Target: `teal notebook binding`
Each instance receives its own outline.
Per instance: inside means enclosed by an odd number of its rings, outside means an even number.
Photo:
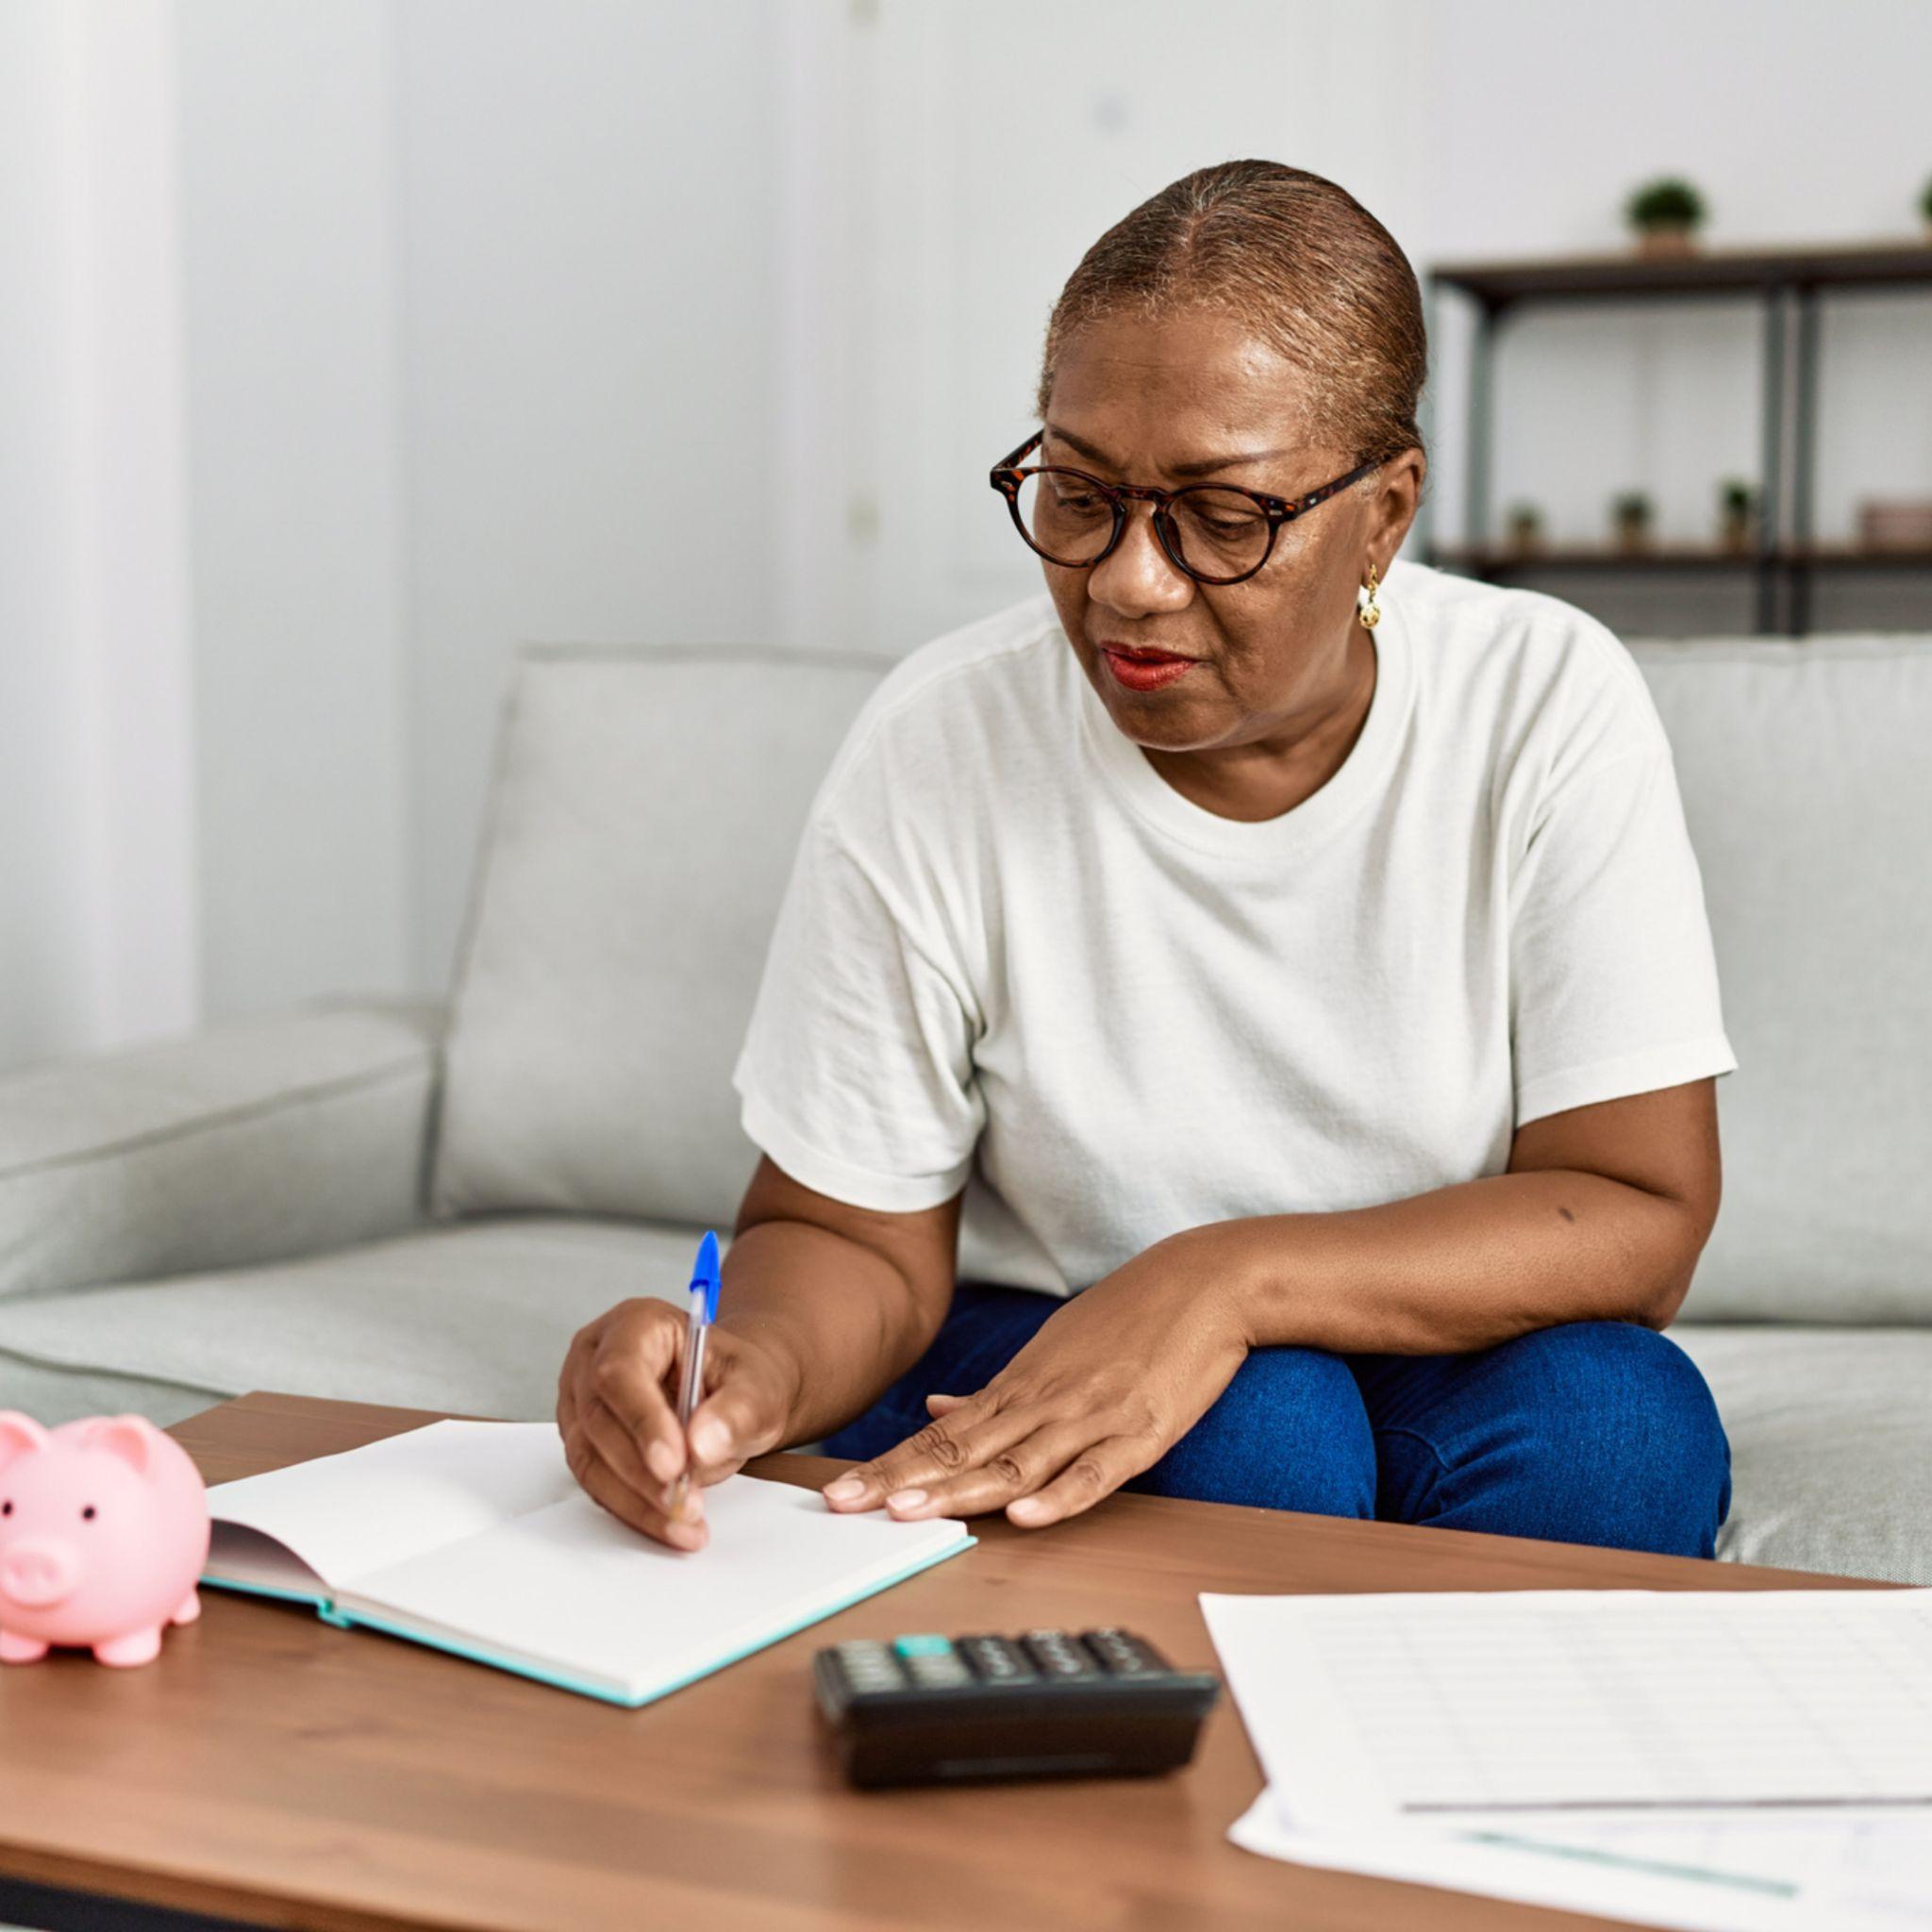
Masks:
[[[970,1535],[958,1543],[916,1559],[895,1574],[867,1585],[837,1604],[811,1611],[635,1697],[627,1697],[574,1675],[421,1631],[368,1613],[341,1611],[329,1597],[205,1575],[199,1581],[206,1586],[291,1602],[312,1604],[321,1620],[343,1630],[363,1626],[626,1708],[639,1708],[709,1674],[962,1553],[978,1541]]]
[[[204,1574],[198,1578],[198,1586],[216,1588],[285,1601],[313,1605],[326,1621],[340,1621],[329,1613],[326,1597],[308,1592]]]

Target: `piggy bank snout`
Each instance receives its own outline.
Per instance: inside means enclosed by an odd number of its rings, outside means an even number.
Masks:
[[[30,1538],[14,1541],[0,1555],[0,1600],[10,1600],[24,1607],[45,1607],[58,1603],[72,1593],[79,1578],[79,1562],[71,1545],[47,1538]]]

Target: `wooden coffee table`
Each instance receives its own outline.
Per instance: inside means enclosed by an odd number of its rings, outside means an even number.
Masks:
[[[1263,1782],[1231,1699],[1224,1692],[1191,1767],[1165,1777],[855,1793],[841,1782],[819,1734],[806,1670],[813,1648],[846,1637],[1116,1624],[1144,1632],[1179,1666],[1216,1667],[1195,1592],[1633,1587],[1666,1589],[1844,1587],[1845,1578],[1118,1493],[1086,1515],[1035,1533],[983,1516],[976,1548],[641,1710],[625,1710],[373,1631],[333,1628],[308,1609],[208,1588],[198,1622],[170,1630],[155,1664],[113,1670],[75,1650],[0,1672],[0,1921],[51,1928],[185,1927],[222,1922],[308,1928],[487,1927],[492,1932],[801,1932],[812,1927],[1013,1932],[1013,1928],[1360,1928],[1363,1932],[1601,1927],[1610,1922],[1280,1863],[1240,1851],[1224,1835]],[[438,1420],[436,1413],[255,1391],[173,1425],[210,1484],[346,1448]],[[815,1485],[837,1465],[781,1454],[750,1464],[754,1473]]]

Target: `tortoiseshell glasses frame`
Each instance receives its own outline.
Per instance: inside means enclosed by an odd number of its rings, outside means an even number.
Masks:
[[[1361,463],[1342,476],[1293,499],[1225,484],[1196,484],[1171,491],[1156,487],[1110,483],[1065,465],[1023,465],[1023,459],[1043,443],[1045,430],[1037,431],[993,467],[989,476],[991,487],[1005,497],[1016,528],[1031,549],[1059,568],[1087,569],[1101,563],[1117,547],[1125,529],[1128,501],[1144,500],[1154,504],[1153,523],[1163,552],[1175,568],[1197,582],[1217,587],[1243,582],[1265,567],[1281,527],[1380,466],[1375,460]],[[1212,576],[1190,565],[1183,556],[1171,507],[1197,491],[1224,494],[1232,491],[1251,499],[1267,518],[1268,533],[1262,555],[1254,565],[1232,575]],[[1091,558],[1072,562],[1041,549],[1027,530],[1021,512],[1020,494],[1027,477],[1048,475],[1076,477],[1098,492],[1112,510],[1112,528],[1106,543]]]

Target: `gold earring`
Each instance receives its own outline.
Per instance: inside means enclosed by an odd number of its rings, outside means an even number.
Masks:
[[[1372,563],[1368,568],[1368,578],[1366,588],[1368,600],[1366,606],[1358,606],[1358,620],[1365,628],[1373,630],[1379,622],[1381,615],[1376,600],[1377,575]]]

